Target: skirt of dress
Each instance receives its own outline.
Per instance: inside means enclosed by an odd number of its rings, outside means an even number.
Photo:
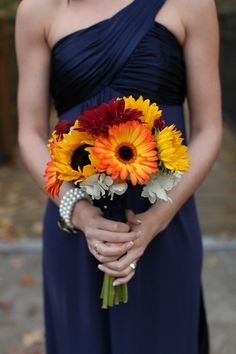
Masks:
[[[86,240],[82,232],[76,235],[71,235],[60,230],[57,225],[58,217],[58,209],[52,201],[48,201],[44,222],[43,247],[43,266],[46,342],[47,354],[195,354],[199,353],[199,322],[200,324],[202,248],[200,233],[195,210],[194,199],[190,198],[181,209],[166,229],[156,237],[152,241],[139,261],[135,275],[129,284],[129,300],[127,304],[121,304],[107,310],[101,309],[101,301],[99,297],[103,279],[103,273],[97,269],[98,262],[90,253],[87,247]],[[145,201],[139,206],[137,202],[140,198],[140,192],[135,188],[129,188],[126,198],[121,202],[116,199],[109,205],[105,216],[114,220],[124,221],[124,202],[137,213],[146,210]]]

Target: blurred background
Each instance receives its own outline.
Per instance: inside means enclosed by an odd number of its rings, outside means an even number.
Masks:
[[[42,221],[46,198],[43,192],[36,185],[22,164],[17,147],[17,130],[16,97],[17,75],[14,47],[14,30],[15,12],[19,0],[0,0],[0,354],[44,354],[44,334],[42,301],[41,254],[41,243]],[[221,75],[223,98],[224,128],[224,138],[220,155],[210,174],[196,193],[196,197],[203,237],[205,253],[203,275],[203,281],[208,318],[210,326],[211,348],[211,354],[236,354],[236,176],[236,41],[236,0],[217,0],[221,37]]]

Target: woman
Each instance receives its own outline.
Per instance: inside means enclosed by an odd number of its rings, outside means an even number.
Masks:
[[[207,353],[207,331],[201,293],[202,244],[193,194],[208,173],[217,156],[221,141],[221,103],[218,64],[218,27],[214,0],[132,0],[100,0],[43,0],[39,2],[31,0],[23,0],[18,10],[16,25],[16,44],[19,69],[19,144],[23,158],[32,175],[41,187],[45,181],[43,175],[49,157],[46,146],[49,133],[50,100],[52,96],[60,120],[73,119],[87,107],[92,107],[113,98],[131,95],[135,97],[143,96],[157,102],[163,110],[167,124],[174,123],[185,134],[183,111],[183,101],[187,95],[190,114],[190,144],[191,169],[170,193],[173,202],[154,206],[141,196],[139,187],[130,188],[124,197],[111,202],[107,210],[99,202],[92,205],[85,199],[78,200],[73,210],[71,224],[79,230],[78,235],[72,237],[57,226],[59,216],[58,207],[61,199],[72,186],[65,182],[58,198],[49,199],[44,218],[43,251],[44,298],[47,354],[188,354]],[[99,297],[104,272],[116,277],[116,284],[129,283],[129,302],[103,311]]]

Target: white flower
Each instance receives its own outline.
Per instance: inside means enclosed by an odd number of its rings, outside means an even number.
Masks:
[[[127,183],[117,183],[113,180],[111,176],[107,176],[104,172],[100,174],[95,174],[89,177],[82,182],[80,184],[80,188],[88,193],[92,198],[93,199],[101,199],[102,196],[105,196],[106,192],[107,191],[108,191],[108,195],[112,198],[110,199],[113,200],[114,194],[121,195],[126,191],[128,186]]]
[[[80,188],[90,195],[92,198],[93,199],[100,199],[102,195],[103,196],[104,196],[106,192],[104,191],[107,189],[105,184],[101,183],[100,184],[99,178],[100,180],[100,174],[94,174],[86,179],[82,182],[80,184]]]
[[[110,186],[109,191],[109,196],[111,196],[111,200],[113,200],[114,194],[121,195],[125,193],[128,187],[127,183],[114,183],[114,184]]]
[[[151,175],[151,179],[146,183],[141,194],[141,196],[149,198],[149,200],[152,204],[157,203],[160,201],[171,202],[171,198],[168,196],[167,192],[171,190],[180,180],[182,176],[183,173],[179,172],[171,173],[158,172],[156,173]]]
[[[108,190],[109,188],[113,183],[114,182],[111,176],[108,176],[104,173],[103,173],[99,175],[99,177],[98,181],[100,185],[101,185],[103,189]]]

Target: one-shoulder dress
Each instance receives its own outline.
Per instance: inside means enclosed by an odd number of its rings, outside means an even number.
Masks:
[[[97,268],[98,262],[89,251],[83,232],[71,235],[59,229],[57,224],[59,217],[58,207],[49,199],[45,208],[43,238],[43,260],[42,264],[46,350],[48,354],[208,354],[208,333],[201,283],[202,257],[202,241],[193,195],[181,208],[165,230],[152,240],[138,263],[135,275],[129,283],[129,302],[106,310],[101,308],[100,293],[104,274]],[[165,0],[134,0],[111,17],[86,28],[78,30],[60,39],[52,48],[50,84],[52,97],[60,120],[76,118],[86,108],[95,106],[114,98],[132,95],[137,99],[140,95],[158,104],[163,111],[167,124],[173,123],[185,134],[183,104],[186,94],[186,73],[182,47],[170,30],[160,23],[155,21],[155,17]],[[104,215],[109,219],[125,221],[124,209],[131,209],[136,213],[142,213],[151,206],[149,199],[141,197],[140,186],[129,187],[125,195],[110,201]]]

